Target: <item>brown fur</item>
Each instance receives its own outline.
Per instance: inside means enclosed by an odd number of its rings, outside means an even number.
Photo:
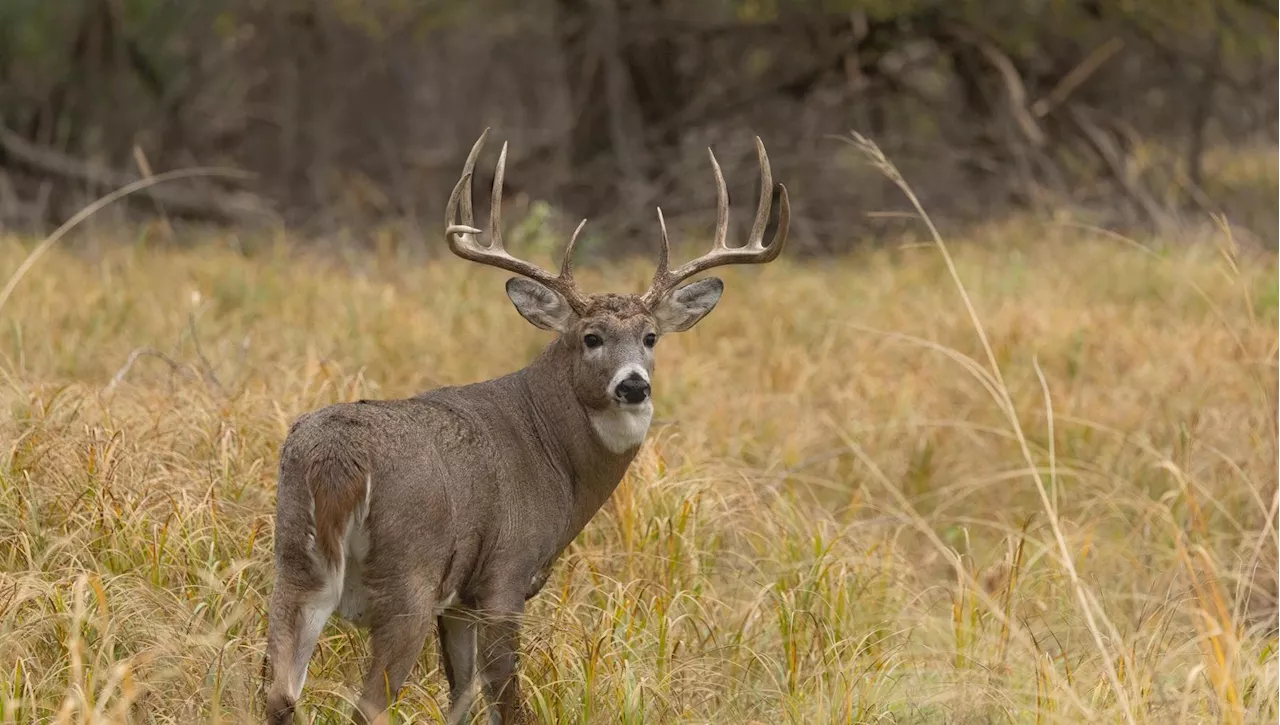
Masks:
[[[613,492],[637,451],[640,439],[624,451],[610,450],[598,435],[591,416],[607,414],[618,404],[608,393],[614,374],[630,365],[652,373],[652,350],[643,340],[659,330],[654,314],[635,296],[603,295],[591,298],[584,314],[563,315],[553,296],[513,295],[520,312],[537,324],[555,320],[561,334],[523,370],[494,380],[434,390],[409,399],[336,404],[300,417],[282,446],[277,500],[275,548],[277,578],[268,623],[268,653],[274,680],[267,700],[270,722],[289,723],[314,639],[330,611],[337,562],[346,561],[345,576],[358,580],[368,598],[354,621],[371,629],[372,659],[356,715],[363,721],[379,719],[409,673],[433,625],[438,628],[456,720],[471,707],[464,697],[473,662],[504,724],[525,716],[515,673],[520,618],[526,601],[545,584],[553,563]],[[666,317],[697,321],[719,297],[719,280],[701,283],[707,304],[663,310]],[[363,561],[343,556],[350,525],[369,538]],[[454,596],[463,616],[437,614],[437,604]],[[582,338],[588,333],[602,337],[603,345],[589,349]]]
[[[330,439],[317,444],[310,452],[305,463],[305,476],[314,506],[313,516],[315,541],[320,552],[331,566],[336,566],[342,556],[343,539],[353,516],[364,502],[366,491],[366,467],[356,452],[350,451]],[[334,423],[345,428],[362,425],[358,417],[334,416]]]
[[[468,185],[487,130],[473,147],[446,207],[446,239],[457,256],[520,274],[506,282],[507,296],[530,324],[560,334],[527,368],[495,380],[432,391],[410,399],[333,405],[300,418],[283,445],[277,499],[275,552],[277,576],[268,625],[268,660],[275,663],[267,706],[271,723],[290,722],[315,640],[334,609],[371,630],[372,660],[355,715],[361,721],[385,722],[387,706],[409,674],[435,619],[452,703],[449,719],[454,724],[469,716],[472,673],[477,672],[501,724],[527,720],[515,675],[520,619],[526,600],[542,588],[556,559],[612,494],[642,442],[652,416],[653,347],[657,335],[687,330],[712,310],[724,289],[720,279],[708,278],[677,288],[684,279],[718,265],[771,262],[785,245],[789,208],[785,188],[779,187],[781,202],[776,242],[762,246],[773,184],[762,142],[756,138],[763,190],[748,243],[732,250],[724,246],[729,200],[722,175],[712,155],[717,184],[717,246],[709,253],[672,271],[661,212],[662,249],[653,282],[646,295],[583,295],[572,279],[572,252],[582,226],[571,236],[558,277],[509,255],[502,246],[500,218],[505,145],[495,173],[490,240],[479,244]]]
[[[613,454],[593,439],[585,411],[573,384],[575,346],[559,338],[528,368],[503,378],[467,386],[439,389],[411,399],[340,404],[303,416],[293,427],[282,449],[276,537],[277,582],[268,629],[272,662],[287,658],[296,645],[297,602],[317,591],[325,575],[313,564],[307,534],[314,527],[316,546],[330,564],[338,559],[349,518],[364,497],[366,475],[372,477],[366,525],[372,541],[363,577],[371,595],[369,622],[374,631],[375,660],[379,658],[378,629],[410,642],[414,658],[427,632],[434,602],[455,591],[466,606],[518,613],[526,597],[545,580],[545,571],[615,488],[635,453]],[[271,705],[278,722],[287,722],[294,703],[278,691]],[[379,684],[366,686],[367,712],[377,713],[386,705]],[[415,616],[422,623],[406,635],[403,625]],[[515,698],[514,683],[500,694]],[[314,521],[306,514],[314,504]]]

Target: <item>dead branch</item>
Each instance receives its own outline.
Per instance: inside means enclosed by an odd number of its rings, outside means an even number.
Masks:
[[[1024,82],[1013,61],[999,48],[987,40],[966,29],[961,28],[954,31],[960,39],[973,43],[997,72],[1005,86],[1009,112],[1023,136],[1031,147],[1038,149],[1046,145],[1048,138],[1034,116],[1028,110],[1028,94]]]
[[[1042,147],[1046,141],[1045,133],[1027,110],[1027,93],[1021,78],[1009,57],[990,43],[982,43],[979,48],[999,73],[1006,87],[1009,108],[1010,112],[1030,144],[1037,148]]]
[[[1126,155],[1106,132],[1090,119],[1085,110],[1075,104],[1067,104],[1066,109],[1071,119],[1129,198],[1136,203],[1139,207],[1158,228],[1166,228],[1172,224],[1172,217],[1165,208],[1161,206],[1132,175]]]
[[[1038,118],[1043,118],[1061,104],[1079,87],[1092,76],[1123,48],[1125,42],[1117,35],[1093,51],[1070,71],[1043,97],[1035,101],[1030,108],[1032,114]]]
[[[169,213],[224,223],[252,225],[269,221],[275,217],[268,204],[256,195],[244,191],[226,192],[210,189],[197,192],[168,187],[152,186],[138,192],[163,206]],[[136,175],[110,169],[74,158],[57,151],[31,143],[0,123],[0,149],[10,160],[26,167],[35,172],[98,187],[121,187],[140,180]],[[246,171],[241,177],[250,177]]]
[[[140,357],[153,357],[160,360],[168,365],[172,372],[190,374],[184,365],[160,351],[150,347],[142,347],[132,351],[125,362],[112,378],[108,385],[104,389],[104,394],[109,394],[123,381],[133,366]]]

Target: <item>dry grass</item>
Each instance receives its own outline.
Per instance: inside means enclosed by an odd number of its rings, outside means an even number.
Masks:
[[[1077,229],[1010,223],[953,248],[955,276],[930,240],[815,266],[789,262],[725,273],[728,291],[718,310],[693,332],[661,342],[656,380],[659,424],[613,499],[574,544],[530,612],[523,671],[535,708],[549,722],[700,723],[1275,722],[1277,714],[1277,273],[1275,257],[1241,258],[1225,236],[1150,251]],[[408,395],[432,386],[478,380],[521,367],[547,340],[515,314],[501,292],[502,274],[448,259],[421,269],[387,254],[334,262],[276,247],[245,256],[224,243],[193,251],[119,247],[91,260],[54,250],[38,262],[0,310],[0,365],[7,408],[0,485],[0,695],[4,722],[252,722],[265,623],[277,449],[295,415],[338,400]],[[362,673],[366,641],[354,628],[334,623],[314,657],[303,708],[317,722],[337,721]],[[444,697],[433,646],[426,650],[397,709],[402,718],[432,722]],[[585,274],[590,289],[639,289],[649,268],[639,263]],[[0,240],[0,274],[16,270],[32,244]],[[958,278],[989,343],[977,335]]]

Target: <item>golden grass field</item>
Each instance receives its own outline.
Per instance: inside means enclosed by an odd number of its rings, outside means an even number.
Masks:
[[[534,710],[551,723],[1274,723],[1277,718],[1277,266],[1274,252],[1239,251],[1225,231],[1141,244],[1078,228],[1014,221],[950,240],[955,272],[928,236],[833,261],[724,270],[726,297],[696,330],[661,341],[655,382],[658,423],[613,499],[571,547],[528,614],[521,673]],[[245,254],[228,237],[186,252],[138,236],[138,242],[73,253],[56,247],[35,264],[0,310],[0,365],[6,409],[0,472],[0,703],[3,723],[253,722],[258,716],[278,448],[295,416],[334,401],[397,396],[504,374],[527,363],[549,339],[520,318],[501,291],[505,274],[446,257],[422,266],[390,252],[326,258],[281,242]],[[364,671],[365,636],[334,619],[314,656],[300,712],[312,722],[340,722]],[[402,721],[435,722],[446,695],[432,642],[395,709]],[[642,261],[580,272],[588,290],[640,291],[652,267]],[[36,240],[0,239],[0,271],[7,280]]]

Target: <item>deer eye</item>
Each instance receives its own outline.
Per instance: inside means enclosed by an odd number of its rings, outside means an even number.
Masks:
[[[583,343],[587,348],[592,349],[600,347],[603,343],[602,337],[595,334],[586,334],[583,339]]]
[[[643,339],[643,344],[647,347],[651,348],[655,346],[657,341],[657,337],[655,333],[651,332],[645,335]]]

